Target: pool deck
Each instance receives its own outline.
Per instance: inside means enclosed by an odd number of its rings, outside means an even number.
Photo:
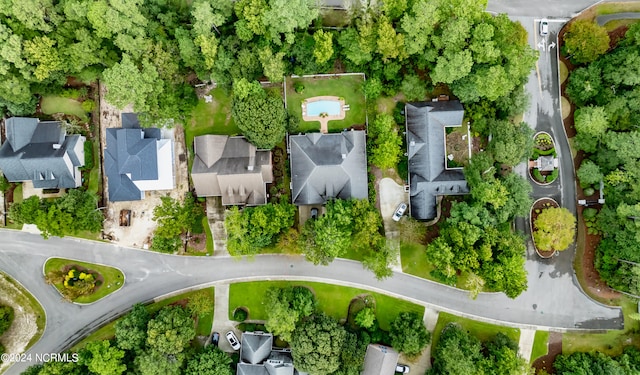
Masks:
[[[321,126],[320,131],[325,134],[328,133],[328,122],[331,120],[341,120],[345,118],[345,101],[339,97],[335,96],[318,96],[310,98],[304,100],[301,105],[302,111],[302,117],[303,121],[319,121]],[[307,116],[306,105],[308,103],[316,102],[318,101],[338,101],[340,104],[340,113],[336,115],[328,115],[323,117],[319,116]]]

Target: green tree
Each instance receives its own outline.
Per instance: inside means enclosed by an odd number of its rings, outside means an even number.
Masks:
[[[102,375],[119,375],[125,372],[127,368],[123,361],[125,355],[124,351],[116,347],[112,347],[108,340],[103,340],[101,341],[95,341],[88,343],[84,349],[80,354],[80,362],[87,367],[88,370],[95,374]]]
[[[417,101],[424,100],[426,95],[426,85],[417,75],[413,74],[409,74],[404,77],[401,86],[401,90],[404,94],[407,101]]]
[[[267,47],[259,50],[258,53],[258,58],[263,68],[263,72],[266,77],[270,81],[274,83],[282,82],[284,77],[285,69],[284,61],[283,60],[284,56],[284,52],[273,53],[271,47]]]
[[[534,228],[533,237],[537,247],[541,250],[554,250],[561,251],[567,249],[574,239],[576,228],[576,219],[567,208],[557,208],[551,207],[542,210],[534,222]]]
[[[153,91],[158,89],[157,81],[158,75],[157,69],[147,61],[143,61],[141,70],[129,55],[123,54],[121,62],[104,71],[103,76],[103,81],[107,88],[106,100],[120,108],[124,108],[128,104],[133,103],[134,109],[138,112],[145,112],[150,108],[147,99]]]
[[[147,344],[152,350],[165,355],[174,355],[183,352],[195,335],[194,321],[188,311],[179,306],[170,306],[162,309],[155,318],[149,321],[147,332]]]
[[[314,295],[308,288],[296,286],[297,287],[275,288],[268,289],[264,299],[265,310],[267,311],[268,318],[265,324],[266,328],[275,335],[279,336],[283,341],[291,341],[292,333],[301,319],[310,316],[316,309],[316,303]]]
[[[236,124],[249,141],[255,145],[260,149],[271,149],[283,139],[285,135],[287,115],[281,98],[268,95],[263,97],[253,95],[244,99],[234,98],[232,108],[232,115]]]
[[[570,24],[564,36],[564,40],[566,53],[570,56],[571,60],[578,64],[587,63],[593,61],[599,56],[603,54],[608,50],[610,41],[607,29],[592,21],[584,20],[576,20]]]
[[[456,324],[450,323],[443,329],[433,355],[434,359],[433,366],[426,374],[434,375],[478,374],[478,368],[477,364],[482,356],[481,351],[481,343],[476,337],[467,333]]]
[[[192,195],[188,193],[182,202],[170,197],[161,197],[161,205],[155,207],[153,213],[153,219],[158,224],[154,234],[155,236],[152,245],[152,249],[158,250],[162,250],[161,244],[162,240],[157,244],[155,239],[168,239],[172,244],[179,245],[178,238],[187,233],[201,220],[204,214],[202,206],[196,203]],[[177,250],[177,247],[166,249],[169,253]]]
[[[314,33],[313,37],[315,44],[313,54],[318,64],[322,64],[330,60],[334,52],[333,47],[333,36],[330,32],[326,32],[321,29]]]
[[[602,72],[600,67],[596,64],[591,64],[587,66],[578,68],[572,71],[569,77],[568,83],[566,87],[566,92],[572,102],[579,106],[583,106],[592,101],[603,91],[602,82]]]
[[[374,324],[376,320],[375,311],[370,307],[365,307],[357,313],[355,319],[355,323],[360,327],[367,329],[371,328]]]
[[[368,133],[369,131],[369,161],[380,168],[385,169],[396,167],[402,152],[402,139],[398,132],[393,116],[386,114],[379,114],[374,121],[369,124]]]
[[[281,34],[284,34],[285,41],[289,44],[293,44],[295,39],[294,31],[297,29],[303,29],[308,27],[314,19],[318,18],[319,10],[311,0],[270,0],[268,9],[264,10],[263,21],[266,28],[266,33],[271,37],[271,41],[277,44],[281,44]]]
[[[604,177],[601,171],[599,166],[590,160],[583,160],[577,172],[577,176],[580,182],[581,187],[585,188],[593,184],[599,183]]]
[[[242,78],[233,82],[233,97],[240,100],[244,100],[250,97],[264,97],[265,93],[261,85],[258,81],[249,81],[245,78]]]
[[[187,304],[187,308],[195,315],[200,316],[213,313],[214,302],[210,294],[207,290],[201,290],[194,294],[189,297]]]
[[[399,351],[409,356],[415,356],[421,353],[430,341],[430,334],[425,327],[421,316],[415,313],[403,312],[398,315],[391,324],[389,335],[390,337],[392,346]]]
[[[184,354],[182,353],[168,355],[154,350],[146,350],[134,358],[134,363],[140,375],[180,375],[182,372],[182,368],[185,358]]]
[[[147,336],[147,325],[150,319],[150,315],[146,309],[142,304],[137,304],[133,306],[132,310],[115,324],[115,335],[117,346],[124,350],[137,352],[143,349]]]
[[[310,317],[297,326],[292,336],[291,346],[294,362],[299,370],[314,374],[321,375],[334,373],[340,366],[340,357],[346,338],[346,331],[334,319],[322,314],[318,314]]]
[[[301,248],[307,259],[315,264],[327,265],[337,257],[342,256],[348,249],[352,242],[353,226],[353,218],[351,210],[353,202],[336,199],[327,202],[325,207],[326,212],[316,220],[308,220],[303,228],[300,238]]]
[[[581,108],[575,111],[574,120],[575,118],[575,126],[577,133],[576,139],[578,147],[586,152],[594,152],[597,148],[599,144],[603,139],[606,132],[609,126],[607,116],[603,107],[594,107],[590,106]]]
[[[389,19],[385,16],[381,16],[378,21],[377,38],[377,51],[382,57],[382,61],[386,62],[392,59],[396,59],[403,60],[406,56],[404,49],[404,35],[400,33],[397,33]]]
[[[511,166],[515,166],[529,157],[533,143],[532,137],[533,131],[526,122],[521,122],[517,125],[505,120],[490,121],[489,127],[491,132],[492,138],[489,144],[489,148],[497,162]]]
[[[184,375],[231,375],[234,373],[231,369],[232,360],[230,356],[225,353],[217,347],[210,345],[205,347],[193,357],[188,360]]]

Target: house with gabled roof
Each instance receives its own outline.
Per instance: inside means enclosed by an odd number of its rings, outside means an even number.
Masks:
[[[292,357],[290,351],[273,348],[273,335],[269,333],[259,332],[244,332],[241,339],[240,360],[237,366],[237,375],[293,375],[297,372],[294,367]]]
[[[366,156],[366,136],[364,131],[349,130],[338,133],[325,134],[319,133],[309,133],[302,135],[290,135],[288,147],[290,156],[292,202],[297,205],[304,205],[325,204],[328,200],[337,198],[342,199],[367,199],[368,195],[367,161]]]
[[[445,128],[450,127],[461,126],[464,116],[464,110],[459,101],[441,101],[437,102],[426,102],[406,103],[405,108],[406,133],[410,194],[410,212],[413,217],[420,220],[433,220],[437,215],[437,196],[469,194],[469,189],[461,168],[447,168],[446,135]]]
[[[267,191],[266,184],[273,182],[273,171],[271,159],[271,150],[259,150],[243,137],[232,137],[221,135],[202,135],[194,138],[194,160],[191,172],[191,177],[198,197],[221,196],[223,205],[246,205],[251,206],[267,204]]]
[[[143,200],[145,191],[170,190],[175,188],[173,139],[163,139],[161,130],[157,128],[141,128],[136,113],[122,113],[122,128],[106,128],[106,147],[104,151],[104,167],[107,178],[109,202]]]
[[[399,353],[390,347],[379,344],[369,344],[366,351],[364,363],[364,369],[361,375],[394,375],[397,363],[398,363]]]
[[[5,129],[6,139],[0,148],[0,168],[9,182],[32,181],[35,188],[48,189],[75,188],[80,186],[82,182],[79,168],[85,165],[84,148],[85,137],[80,135],[67,135],[64,125],[57,121],[41,121],[36,118],[13,117],[5,120]]]

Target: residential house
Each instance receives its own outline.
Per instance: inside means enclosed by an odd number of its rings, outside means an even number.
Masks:
[[[258,332],[244,332],[241,339],[240,360],[237,366],[237,375],[293,375],[299,373],[294,369],[292,355],[289,350],[273,348],[273,335],[268,333]]]
[[[5,129],[6,139],[0,148],[0,168],[9,182],[32,181],[35,188],[50,189],[75,188],[80,186],[82,181],[79,169],[85,164],[84,147],[85,137],[78,135],[67,135],[64,125],[57,121],[41,121],[36,118],[13,117],[5,120]]]
[[[163,139],[161,130],[157,128],[141,128],[136,113],[122,113],[122,128],[106,128],[106,147],[104,151],[104,166],[108,184],[108,192],[109,202],[143,200],[145,191],[170,190],[175,188],[173,139]]]
[[[366,151],[366,136],[364,131],[352,131],[331,134],[313,133],[289,136],[289,145],[291,177],[292,202],[297,205],[305,205],[324,204],[328,200],[335,198],[346,199],[354,198],[359,199],[366,199],[368,195],[368,185]]]
[[[393,348],[378,344],[369,344],[366,351],[364,363],[364,369],[361,375],[394,375],[397,362],[398,364],[399,353],[393,349]]]
[[[265,204],[267,200],[267,192],[266,183],[273,183],[273,175],[270,150],[258,150],[243,137],[233,137],[218,135],[203,135],[194,138],[194,151],[195,155],[191,175],[197,195],[202,197],[213,196],[221,196],[223,205],[245,205],[252,206]]]
[[[431,220],[437,216],[436,201],[437,196],[469,194],[469,189],[461,168],[447,168],[446,135],[445,127],[461,126],[464,116],[464,109],[458,101],[440,101],[438,102],[427,102],[407,103],[405,107],[406,131],[408,150],[408,160],[410,195],[410,213],[414,218],[422,220]]]

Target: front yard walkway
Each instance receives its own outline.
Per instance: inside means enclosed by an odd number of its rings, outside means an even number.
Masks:
[[[224,226],[225,214],[225,209],[221,202],[221,197],[206,197],[206,210],[208,223],[213,237],[214,251],[214,256],[228,256],[229,254],[226,247],[227,234]]]
[[[536,331],[535,329],[520,329],[519,350],[519,355],[523,358],[529,363],[530,359],[533,347]]]

